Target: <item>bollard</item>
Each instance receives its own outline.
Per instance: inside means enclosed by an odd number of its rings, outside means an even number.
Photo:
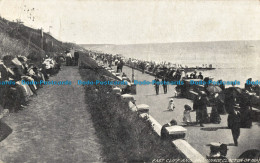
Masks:
[[[132,101],[130,102],[135,102],[134,96],[129,94],[125,94],[121,95],[122,100],[126,102]]]
[[[187,128],[186,130],[185,128],[181,126],[176,125],[174,126],[166,127],[166,131],[167,131],[170,138],[174,140],[177,139],[184,139],[187,132]]]
[[[149,106],[145,104],[139,104],[141,105],[137,105],[137,111],[139,114],[143,113],[147,113],[149,116]]]
[[[111,90],[116,94],[118,93],[121,94],[121,92],[122,92],[120,88],[116,87]]]

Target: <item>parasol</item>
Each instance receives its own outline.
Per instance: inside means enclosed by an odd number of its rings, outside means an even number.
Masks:
[[[219,93],[223,90],[218,86],[214,85],[211,85],[207,87],[207,90],[211,93]]]

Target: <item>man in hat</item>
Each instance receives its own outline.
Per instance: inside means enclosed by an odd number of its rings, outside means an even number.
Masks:
[[[159,81],[159,80],[157,76],[156,75],[154,82],[155,80],[154,84],[156,92],[156,95],[159,95],[159,83],[158,85]]]
[[[164,94],[167,94],[167,81],[165,75],[162,79],[163,88],[164,92]]]
[[[177,121],[173,119],[168,123],[163,125],[161,131],[161,138],[162,140],[166,140],[170,137],[168,137],[168,133],[166,129],[166,127],[174,126],[177,125]]]
[[[198,79],[202,79],[203,81],[203,76],[201,72],[199,72]]]
[[[207,100],[206,93],[204,91],[200,91],[199,94],[198,100],[197,98],[195,103],[195,100],[194,103],[193,109],[197,110],[196,111],[196,119],[197,123],[199,123],[201,127],[204,127],[203,123],[205,123],[206,122],[208,117],[207,112]]]
[[[197,71],[194,71],[193,78],[193,79],[197,79],[198,78],[197,75]]]
[[[238,110],[239,106],[237,105],[233,106],[234,109],[233,110],[231,113],[230,115],[229,113],[228,120],[228,126],[231,130],[235,146],[238,146],[238,139],[240,135],[240,121],[241,117],[240,119],[241,116],[239,111]]]
[[[78,65],[79,53],[77,50],[74,54],[74,61],[75,59],[74,65],[77,66]]]

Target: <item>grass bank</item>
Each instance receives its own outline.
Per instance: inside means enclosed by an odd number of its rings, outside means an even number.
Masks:
[[[85,98],[86,102],[89,107],[96,132],[103,146],[103,150],[104,161],[113,162],[120,162],[124,161],[131,162],[151,162],[155,159],[180,159],[185,158],[170,144],[172,143],[162,141],[158,135],[152,130],[152,126],[148,121],[139,118],[137,114],[129,109],[126,103],[122,102],[120,97],[112,93],[112,88],[109,86],[87,85],[89,86],[85,86]],[[79,71],[81,76],[84,81],[91,80],[89,81],[104,80],[103,75],[107,75],[107,70],[96,68],[79,69]],[[84,61],[84,64],[90,64],[86,67],[93,64],[93,60],[87,57],[83,57]]]

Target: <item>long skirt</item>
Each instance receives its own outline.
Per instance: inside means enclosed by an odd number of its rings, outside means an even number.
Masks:
[[[196,112],[196,121],[202,123],[208,123],[209,121],[207,110],[205,109],[199,110],[201,109],[197,109]]]
[[[219,124],[221,122],[221,118],[218,112],[217,107],[218,106],[212,106],[212,110],[210,116],[210,122],[213,123]]]

